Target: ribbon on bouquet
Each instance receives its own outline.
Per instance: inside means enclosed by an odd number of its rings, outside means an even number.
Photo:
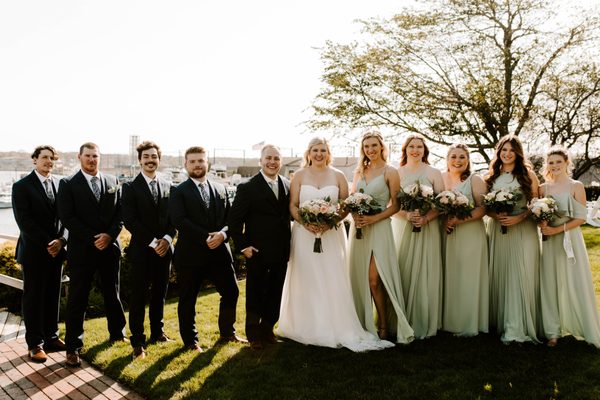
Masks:
[[[316,235],[313,247],[313,252],[318,253],[322,253],[323,251],[322,246],[321,233],[316,234]]]

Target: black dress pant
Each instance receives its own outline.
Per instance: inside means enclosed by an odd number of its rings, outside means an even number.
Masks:
[[[210,280],[215,286],[221,297],[220,302],[218,322],[220,335],[226,337],[235,334],[236,307],[239,294],[235,273],[229,256],[223,252],[214,256],[209,260],[199,260],[207,263],[194,265],[181,265],[175,264],[180,292],[178,308],[179,329],[184,345],[191,345],[198,342],[198,333],[195,323],[195,308],[197,297],[204,279]]]
[[[273,326],[275,325],[279,318],[281,299],[287,266],[287,262],[275,262],[263,261],[259,253],[255,253],[252,258],[247,260],[246,302],[246,322],[245,326],[247,338],[251,341],[260,340],[265,333],[272,333]]]
[[[149,248],[143,260],[137,260],[132,262],[130,296],[129,323],[131,334],[131,343],[132,347],[146,346],[146,337],[144,333],[144,325],[146,300],[149,296],[150,338],[157,338],[163,334],[164,320],[164,306],[168,287],[172,254],[170,251],[163,257],[158,256],[153,249]]]
[[[119,293],[119,286],[120,258],[115,256],[112,251],[90,253],[88,262],[84,264],[69,264],[70,283],[69,294],[67,302],[66,335],[65,340],[67,348],[67,352],[80,351],[83,346],[84,331],[83,326],[90,292],[95,273],[98,273],[105,308],[109,334],[111,340],[122,339],[125,335],[125,329],[126,321]]]
[[[24,287],[22,297],[22,310],[26,330],[25,337],[29,350],[58,338],[58,321],[62,268],[62,258],[50,259],[46,261],[37,263],[24,263],[22,266]]]

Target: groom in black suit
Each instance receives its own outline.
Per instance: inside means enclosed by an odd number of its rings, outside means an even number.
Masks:
[[[61,180],[57,197],[58,212],[61,220],[69,232],[67,258],[70,277],[70,288],[67,303],[66,329],[67,365],[72,367],[80,365],[79,353],[83,345],[83,325],[90,291],[95,272],[99,275],[111,342],[125,341],[125,317],[119,295],[119,277],[121,250],[118,236],[122,228],[120,197],[117,180],[114,176],[101,173],[98,169],[100,158],[99,148],[96,144],[87,142],[80,147],[78,157],[82,169],[73,175]]]
[[[31,155],[35,168],[31,173],[14,184],[12,188],[12,200],[14,216],[20,230],[20,234],[16,249],[16,258],[22,267],[24,283],[22,301],[22,306],[26,332],[25,337],[29,351],[29,358],[35,362],[45,362],[47,358],[45,351],[65,349],[65,344],[58,336],[58,317],[62,267],[65,256],[64,244],[65,246],[64,229],[58,219],[55,199],[59,181],[51,173],[58,154],[52,146],[38,146]]]
[[[263,342],[276,343],[276,339],[273,333],[273,327],[278,320],[283,286],[290,249],[289,180],[278,175],[281,167],[281,156],[278,146],[266,145],[262,148],[260,161],[261,169],[249,182],[239,185],[230,213],[229,230],[237,249],[247,258],[246,310],[246,333],[252,348],[259,351],[263,346]]]
[[[213,282],[221,297],[218,323],[222,341],[247,342],[236,336],[234,326],[236,315],[236,307],[239,294],[230,251],[227,245],[227,217],[230,205],[225,187],[217,182],[208,182],[206,175],[209,167],[206,150],[201,147],[190,147],[185,154],[185,168],[190,178],[171,190],[169,205],[171,219],[178,232],[178,239],[175,247],[174,260],[180,291],[178,310],[180,332],[185,348],[198,352],[204,351],[198,344],[198,332],[195,325],[195,304],[203,279],[208,278]]]
[[[129,324],[131,332],[131,345],[133,349],[133,358],[145,358],[146,338],[144,332],[144,324],[146,299],[149,293],[150,342],[166,342],[170,340],[163,330],[164,324],[163,320],[165,299],[168,287],[172,254],[172,242],[176,232],[168,217],[168,209],[170,184],[156,173],[160,164],[161,150],[154,142],[144,141],[137,147],[138,159],[142,170],[133,181],[123,186],[122,210],[125,227],[131,232],[131,239],[128,250],[132,263],[131,279]]]

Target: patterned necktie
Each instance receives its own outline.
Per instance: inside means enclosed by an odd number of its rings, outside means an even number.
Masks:
[[[207,209],[209,208],[210,204],[210,196],[208,192],[207,183],[201,183],[197,186],[199,186],[202,199]]]
[[[45,188],[45,193],[46,191],[47,196],[52,204],[54,204],[55,200],[55,198],[53,190],[49,179],[45,179],[43,183]]]
[[[98,178],[94,176],[94,177],[91,178],[91,185],[93,193],[97,201],[100,201],[101,194],[99,185],[98,184]]]
[[[158,202],[158,196],[157,185],[156,187],[157,182],[154,180],[153,179],[150,183],[150,187],[152,196],[155,204],[159,203]]]
[[[277,183],[273,181],[271,181],[270,180],[269,185],[275,196],[278,200],[278,190]]]

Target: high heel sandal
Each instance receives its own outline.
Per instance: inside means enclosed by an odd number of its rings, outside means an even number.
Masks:
[[[388,338],[387,328],[381,328],[379,329],[378,330],[378,337],[382,340],[387,340]]]
[[[557,344],[557,338],[551,338],[553,339],[549,339],[547,343],[546,342],[547,347],[555,347]]]

